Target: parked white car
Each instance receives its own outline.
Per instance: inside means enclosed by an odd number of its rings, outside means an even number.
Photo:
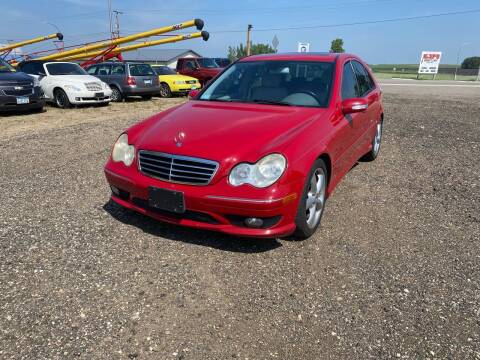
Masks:
[[[49,62],[32,60],[20,63],[18,66],[18,70],[37,78],[45,95],[46,101],[55,103],[59,108],[68,108],[72,105],[91,104],[108,104],[111,100],[111,90],[109,86],[94,76],[88,75],[86,71],[76,63],[68,62]]]

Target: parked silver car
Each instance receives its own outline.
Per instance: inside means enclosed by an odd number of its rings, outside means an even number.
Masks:
[[[154,95],[158,95],[160,91],[160,86],[158,77],[150,65],[145,63],[125,62],[105,62],[93,65],[86,68],[87,73],[97,77],[109,85],[112,90],[112,95],[111,97],[113,101],[121,101],[125,98],[133,96],[140,96],[145,99],[149,99]]]

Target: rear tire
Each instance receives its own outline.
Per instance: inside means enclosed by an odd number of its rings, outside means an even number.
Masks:
[[[382,137],[383,129],[383,119],[382,119],[377,123],[376,127],[376,131],[374,137],[372,141],[372,149],[360,159],[363,161],[374,161],[378,156],[380,150]]]
[[[299,203],[295,221],[296,229],[293,235],[294,239],[299,240],[303,240],[308,238],[314,234],[321,222],[325,206],[326,198],[326,192],[328,180],[328,174],[326,166],[322,159],[317,159],[313,165],[307,176],[302,194]]]
[[[168,84],[164,83],[161,83],[160,88],[160,96],[164,98],[170,98],[172,95],[171,90]]]
[[[111,100],[114,102],[122,102],[123,100],[123,96],[120,90],[115,86],[111,86],[112,93],[111,96]]]
[[[71,104],[69,100],[67,95],[64,90],[60,89],[56,89],[54,93],[54,99],[56,106],[62,109],[66,109],[71,108],[72,105]]]

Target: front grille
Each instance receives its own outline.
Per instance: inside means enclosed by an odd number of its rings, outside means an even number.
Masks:
[[[33,93],[33,89],[31,88],[29,88],[19,90],[11,89],[4,89],[3,91],[5,95],[10,96],[23,96],[32,95]]]
[[[0,87],[13,87],[17,86],[28,87],[33,87],[33,85],[32,81],[3,81],[1,82],[0,83]]]
[[[174,155],[163,153],[139,150],[139,165],[140,171],[146,175],[166,181],[173,182],[197,185],[206,185],[210,183],[218,168],[218,163],[214,161],[190,157]]]
[[[87,90],[92,91],[101,91],[102,89],[102,87],[100,83],[94,82],[88,82],[90,83],[85,83]]]

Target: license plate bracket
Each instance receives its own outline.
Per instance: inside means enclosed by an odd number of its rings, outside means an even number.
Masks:
[[[185,208],[184,193],[179,191],[175,191],[159,188],[153,187],[149,187],[148,190],[149,197],[148,200],[149,206],[156,209],[168,211],[176,213],[181,214],[185,212]]]
[[[16,100],[16,102],[18,105],[23,104],[29,104],[29,98],[27,97],[17,97]]]

